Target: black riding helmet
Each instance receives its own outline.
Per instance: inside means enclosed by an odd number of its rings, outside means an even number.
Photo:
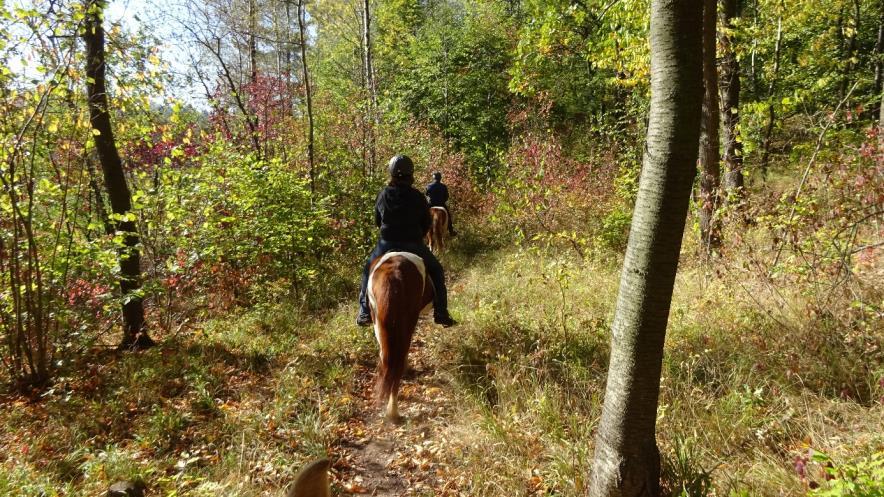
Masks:
[[[411,159],[407,156],[399,154],[391,158],[388,164],[388,169],[390,177],[394,179],[403,179],[412,178],[414,173],[414,165]]]
[[[432,176],[434,179],[435,180],[440,181],[442,177],[442,173],[438,171],[435,171]]]

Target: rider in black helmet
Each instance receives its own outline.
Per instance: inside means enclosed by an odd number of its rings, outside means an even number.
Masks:
[[[408,156],[396,155],[389,162],[390,181],[377,197],[375,209],[375,223],[380,229],[380,237],[363,270],[359,299],[360,305],[360,313],[357,319],[357,325],[364,326],[371,324],[366,293],[367,283],[371,261],[387,252],[394,251],[404,251],[414,253],[422,258],[426,266],[427,272],[434,284],[434,320],[438,324],[448,327],[456,323],[448,313],[447,298],[443,267],[423,242],[424,238],[430,227],[431,219],[426,198],[417,190],[412,187],[414,180],[414,164]]]
[[[425,193],[429,201],[430,207],[442,207],[446,210],[448,221],[448,231],[451,236],[456,236],[453,226],[453,218],[450,210],[447,205],[449,197],[447,186],[441,182],[442,174],[438,171],[433,173],[433,182],[427,185]]]

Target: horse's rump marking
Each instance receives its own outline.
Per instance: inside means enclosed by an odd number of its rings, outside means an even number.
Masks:
[[[371,310],[376,313],[376,300],[374,295],[373,286],[374,275],[378,268],[391,258],[397,256],[401,256],[405,258],[415,265],[422,278],[424,285],[421,290],[421,295],[425,291],[426,281],[426,267],[421,257],[411,252],[397,251],[392,251],[384,254],[374,262],[373,261],[367,285],[367,294]]]

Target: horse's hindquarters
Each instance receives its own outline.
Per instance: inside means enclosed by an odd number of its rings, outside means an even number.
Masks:
[[[431,227],[428,236],[430,249],[435,253],[440,253],[444,250],[445,240],[445,236],[447,231],[448,221],[448,212],[444,207],[436,206],[431,208]]]
[[[433,288],[426,276],[426,268],[419,256],[405,252],[393,252],[384,255],[375,262],[369,279],[368,292],[374,320],[375,331],[380,350],[377,387],[378,401],[383,402],[389,398],[388,416],[394,418],[398,416],[396,400],[399,384],[404,373],[411,340],[422,309],[432,300]]]

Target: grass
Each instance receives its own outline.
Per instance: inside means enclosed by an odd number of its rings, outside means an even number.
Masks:
[[[96,351],[39,399],[6,398],[0,415],[4,458],[0,471],[0,495],[98,495],[116,480],[138,478],[148,481],[159,495],[262,495],[270,488],[283,489],[303,462],[325,454],[331,435],[330,426],[350,415],[347,404],[340,400],[349,387],[348,365],[374,355],[373,343],[338,316],[327,319],[308,319],[280,305],[206,323],[194,336],[165,340],[160,347],[143,353],[120,355],[114,352]]]
[[[811,485],[825,480],[820,466],[804,477],[795,470],[795,460],[814,450],[835,454],[844,462],[884,450],[882,394],[881,336],[857,323],[853,329],[827,316],[806,313],[814,296],[800,287],[778,288],[758,275],[727,269],[711,275],[691,255],[691,244],[677,282],[668,333],[658,420],[659,441],[664,461],[664,487],[675,495],[805,495]],[[433,341],[435,353],[466,400],[462,418],[454,427],[462,443],[453,449],[450,464],[460,466],[468,495],[508,495],[519,494],[582,495],[589,471],[595,427],[600,412],[608,354],[608,335],[619,273],[618,263],[583,260],[564,251],[531,248],[501,252],[496,259],[474,267],[462,276],[456,311],[465,324]],[[496,468],[492,474],[472,471],[477,467]]]
[[[308,314],[277,302],[203,323],[194,334],[165,339],[160,347],[143,353],[122,355],[97,348],[66,371],[53,388],[38,399],[5,398],[0,409],[0,495],[98,495],[117,479],[144,478],[154,495],[263,495],[279,493],[304,461],[328,453],[338,427],[356,413],[351,397],[356,366],[375,363],[375,344],[371,334],[352,325],[356,305],[348,302],[335,309]],[[834,314],[810,312],[816,294],[793,283],[781,286],[741,266],[731,254],[714,274],[693,257],[690,243],[676,285],[667,340],[657,427],[664,464],[664,486],[672,495],[806,495],[812,482],[821,483],[823,467],[810,461],[803,474],[795,465],[813,450],[823,451],[840,464],[847,464],[884,449],[884,418],[880,329],[859,320],[845,320]],[[616,256],[582,259],[566,248],[506,247],[488,233],[458,239],[444,261],[452,277],[452,311],[462,324],[424,336],[427,350],[445,379],[458,411],[446,422],[443,457],[447,473],[464,495],[583,495],[592,459],[594,431],[599,418],[609,350],[609,333],[620,267]]]

